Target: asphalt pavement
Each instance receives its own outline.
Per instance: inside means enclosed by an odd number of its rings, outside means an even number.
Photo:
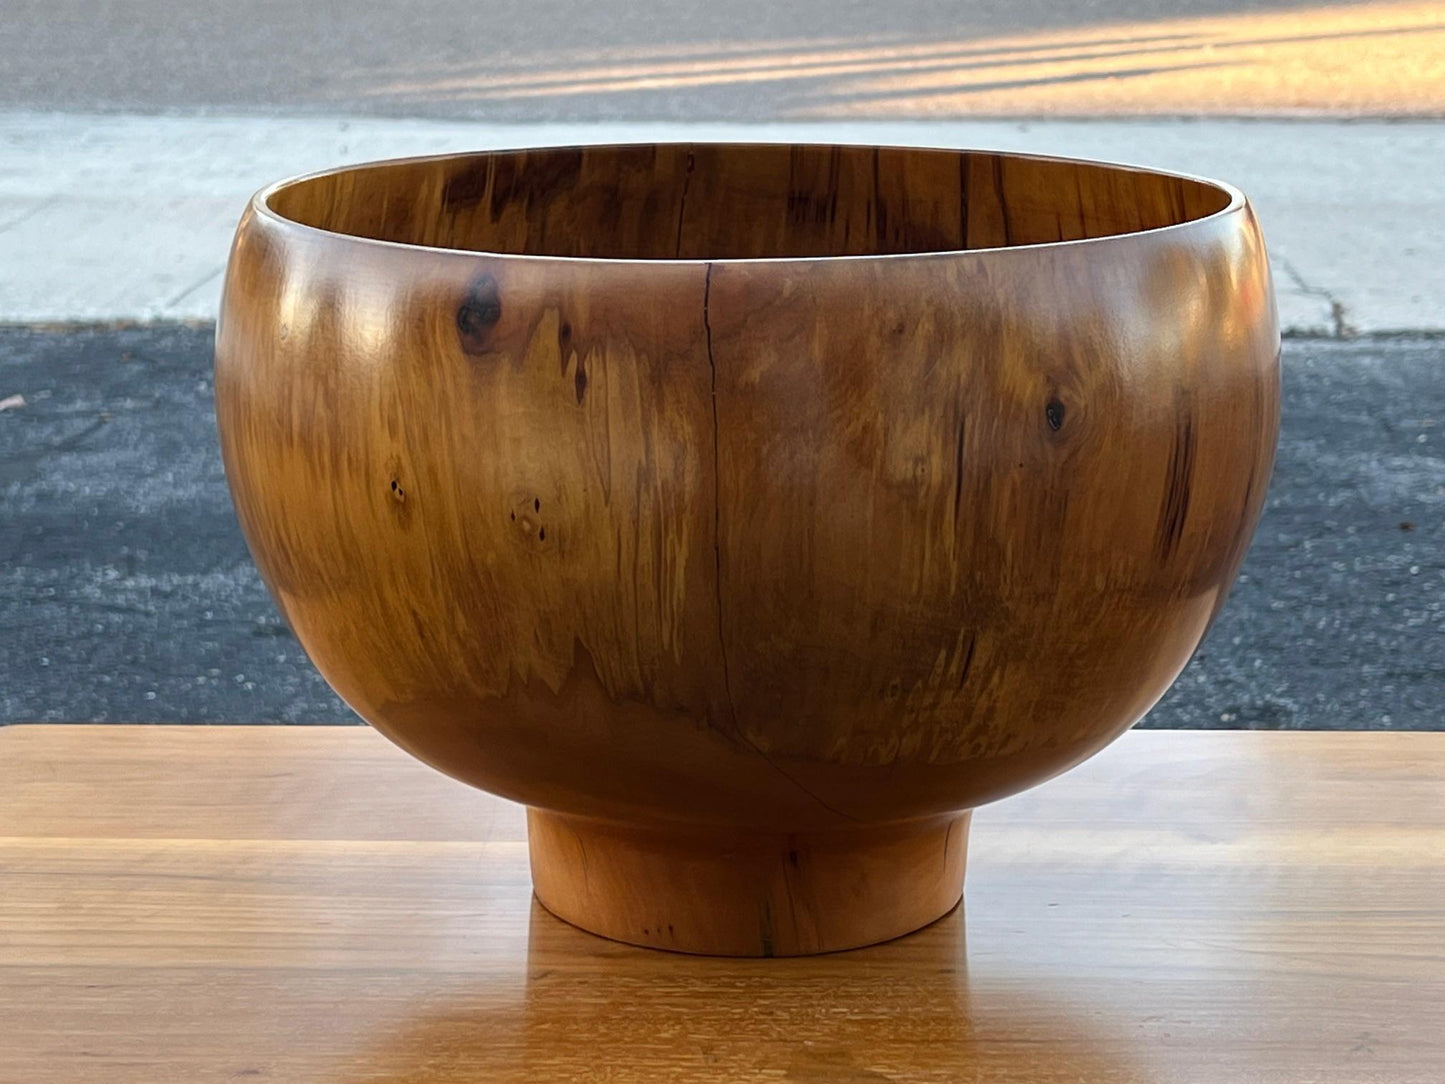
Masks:
[[[1044,0],[728,0],[408,0],[186,0],[6,0],[0,7],[0,109],[155,112],[271,112],[470,118],[495,122],[872,118],[1050,115],[1445,115],[1445,11],[1436,0],[1096,0],[1081,4]]]
[[[355,720],[316,673],[263,590],[236,525],[219,460],[212,403],[212,327],[163,324],[120,329],[0,330],[0,413],[0,628],[0,721],[92,721],[234,723],[326,723]],[[1204,646],[1145,726],[1293,729],[1445,729],[1445,343],[1441,337],[1391,340],[1289,340],[1285,343],[1283,433],[1267,510],[1235,590]]]

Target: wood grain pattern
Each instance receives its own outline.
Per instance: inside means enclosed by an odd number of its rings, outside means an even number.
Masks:
[[[1091,755],[1140,717],[1178,674],[1224,599],[1263,503],[1278,426],[1278,337],[1265,250],[1247,203],[1222,186],[1118,167],[977,153],[841,147],[666,145],[495,153],[357,167],[283,185],[257,197],[238,230],[217,337],[217,410],[227,471],[244,533],[278,604],[323,674],[357,711],[414,755],[465,781],[554,814],[688,837],[727,874],[725,852],[743,832],[753,853],[788,854],[790,836],[913,824],[920,854],[939,819],[1033,784]],[[626,916],[630,891],[572,884],[567,897],[594,899],[592,928],[655,930],[657,909],[684,911],[695,893],[689,878],[650,878],[653,907]],[[723,927],[769,929],[768,900],[739,898]],[[874,854],[870,900],[911,866],[885,848]],[[957,900],[962,867],[938,859],[931,899]],[[805,952],[804,944],[759,935],[750,951]],[[582,874],[559,854],[546,863],[556,876]]]
[[[800,145],[664,144],[615,147],[550,148],[380,163],[364,170],[347,168],[273,191],[268,205],[285,218],[329,231],[401,243],[520,255],[641,260],[678,259],[706,261],[786,257],[865,256],[974,249],[1105,237],[1172,225],[1226,209],[1229,195],[1213,184],[1165,174],[1061,159],[910,148]]]
[[[796,955],[868,946],[930,923],[958,905],[962,891],[970,813],[817,832],[773,832],[611,823],[532,808],[528,817],[533,887],[538,900],[554,914],[598,934],[637,945],[704,954],[744,956]]]
[[[1445,1065],[1445,734],[1135,732],[1058,781],[976,812],[966,909],[901,940],[849,953],[785,960],[730,960],[648,952],[586,935],[554,919],[530,900],[523,810],[426,771],[364,728],[34,727],[0,728],[0,1080],[7,1084],[153,1084],[154,1080],[327,1082],[604,1080],[993,1081],[999,1084],[1214,1084],[1227,1079],[1280,1084],[1436,1084]]]

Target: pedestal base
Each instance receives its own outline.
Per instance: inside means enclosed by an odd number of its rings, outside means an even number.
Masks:
[[[636,945],[699,954],[742,956],[804,955],[860,947],[903,935],[946,915],[961,899],[970,813],[920,821],[799,834],[777,834],[708,828],[620,825],[530,808],[528,815],[532,875],[537,898],[553,914],[590,932]]]

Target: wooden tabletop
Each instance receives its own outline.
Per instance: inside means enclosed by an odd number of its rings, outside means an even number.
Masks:
[[[1134,732],[1071,774],[976,814],[964,910],[890,945],[818,958],[731,961],[664,954],[604,941],[561,924],[531,901],[521,809],[433,774],[366,728],[17,727],[0,730],[0,1082],[605,1080],[968,1081],[1432,1082],[1445,1081],[1445,734]]]

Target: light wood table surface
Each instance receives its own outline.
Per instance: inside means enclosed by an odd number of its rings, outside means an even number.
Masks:
[[[12,727],[0,730],[0,1082],[605,1080],[968,1081],[1445,1082],[1445,734],[1132,733],[1080,768],[1036,790],[979,811],[974,824],[964,911],[889,945],[812,959],[734,961],[669,955],[607,942],[565,926],[531,902],[521,809],[430,772],[366,728]]]

